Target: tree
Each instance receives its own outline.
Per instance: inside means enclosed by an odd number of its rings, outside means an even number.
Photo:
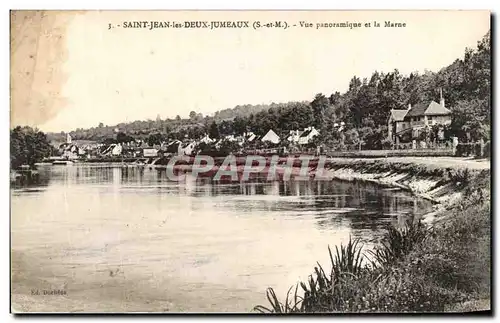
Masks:
[[[197,116],[197,113],[195,111],[191,111],[189,115],[189,117],[191,120],[195,120]]]
[[[116,143],[116,140],[112,138],[106,138],[101,142],[106,146],[108,146],[112,144]]]
[[[235,142],[227,140],[223,140],[220,145],[219,148],[220,155],[226,156],[232,153],[236,153],[240,148],[240,146]]]
[[[149,146],[157,145],[161,145],[161,144],[164,139],[162,135],[163,134],[158,133],[154,133],[149,135],[146,141],[147,142]]]
[[[218,139],[220,136],[218,126],[216,122],[214,121],[213,121],[210,126],[209,131],[209,137],[213,139]]]
[[[451,130],[460,140],[465,141],[471,140],[476,141],[481,139],[488,140],[490,139],[490,103],[489,99],[485,100],[480,100],[477,99],[469,101],[459,101],[456,106],[454,106],[452,111],[453,113],[452,117]]]
[[[175,118],[176,121],[180,121],[181,119],[180,115],[177,115]]]
[[[314,116],[314,123],[317,128],[321,128],[323,126],[324,120],[324,116],[325,112],[329,106],[329,102],[328,98],[324,95],[320,93],[315,96],[315,97],[311,104]]]
[[[223,120],[218,126],[219,135],[224,135],[222,136],[234,134],[233,133],[233,126],[232,122],[225,120]]]
[[[359,148],[360,138],[358,131],[354,128],[350,129],[345,132],[345,144],[349,147],[353,149],[355,149]]]
[[[118,132],[116,136],[116,142],[119,143],[127,143],[135,140],[134,139],[134,138],[130,136],[123,132]]]
[[[52,151],[52,147],[47,140],[46,134],[30,127],[21,127],[19,126],[10,131],[11,157],[10,155],[11,168],[16,169],[23,165],[28,165],[33,167],[35,163],[42,161],[44,157],[49,157]]]
[[[189,139],[190,138],[197,139],[203,137],[203,136],[205,133],[203,127],[197,126],[193,126],[195,127],[190,127],[187,132],[188,132]]]
[[[238,116],[234,118],[232,127],[235,134],[236,135],[242,135],[247,129],[247,124],[246,120]]]

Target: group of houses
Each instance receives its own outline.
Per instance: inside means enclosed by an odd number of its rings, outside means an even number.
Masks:
[[[59,154],[62,158],[70,160],[115,157],[131,157],[144,158],[160,157],[167,154],[174,155],[191,155],[198,152],[202,144],[211,146],[220,149],[224,142],[231,142],[240,147],[240,151],[244,151],[245,148],[254,148],[264,146],[273,146],[308,145],[320,132],[313,127],[308,127],[302,130],[292,130],[278,135],[273,129],[269,129],[264,135],[259,136],[252,132],[245,132],[242,136],[227,135],[217,139],[210,138],[208,134],[200,139],[191,139],[164,141],[159,144],[151,145],[139,138],[129,142],[106,144],[80,140],[73,140],[68,133],[66,143],[57,145]]]
[[[190,139],[165,141],[155,145],[150,145],[143,140],[137,139],[130,142],[106,144],[87,141],[73,141],[68,133],[66,143],[58,144],[59,154],[62,158],[72,160],[86,158],[116,157],[120,156],[131,157],[158,157],[166,154],[189,155],[197,153],[202,144],[209,145],[219,149],[226,142],[231,142],[240,147],[240,151],[247,149],[255,149],[259,147],[307,147],[320,133],[315,127],[311,126],[300,130],[292,130],[278,133],[271,128],[263,135],[258,135],[252,132],[246,132],[239,136],[227,135],[217,139],[210,138],[208,134],[200,139]],[[445,101],[441,92],[440,103],[433,101],[427,104],[422,103],[414,105],[409,104],[407,109],[392,109],[388,121],[388,139],[396,146],[403,142],[407,142],[419,138],[421,133],[436,125],[445,126],[451,124],[451,112],[445,105]],[[344,122],[334,125],[336,131],[342,131],[345,126]],[[443,137],[443,133],[439,132],[439,137]]]

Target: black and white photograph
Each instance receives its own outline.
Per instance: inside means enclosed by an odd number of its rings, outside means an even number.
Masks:
[[[18,10],[10,10],[10,312],[14,314],[193,313],[269,315],[282,314],[492,313],[492,240],[491,181],[492,131],[492,12],[484,10]]]

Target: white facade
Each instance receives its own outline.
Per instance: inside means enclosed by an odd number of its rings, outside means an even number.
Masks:
[[[289,136],[287,138],[288,141],[292,143],[298,143],[299,141],[300,136],[302,133],[302,131],[296,130],[291,130]]]
[[[214,140],[210,138],[208,134],[204,136],[200,141],[200,143],[210,144],[210,143],[214,142]]]
[[[158,150],[153,148],[144,148],[143,151],[143,156],[146,157],[156,157],[158,154]]]
[[[117,144],[112,148],[111,153],[111,155],[116,156],[121,155],[122,151],[122,147],[121,144]]]
[[[278,135],[271,129],[266,133],[266,135],[260,140],[264,142],[266,141],[269,142],[276,144],[278,144],[280,141],[280,139]]]
[[[254,139],[255,141],[256,135],[252,132],[247,132],[243,134],[244,137],[247,142],[252,142]]]
[[[193,152],[196,146],[196,142],[192,142],[186,145],[180,144],[179,143],[178,150],[178,155],[191,155]]]
[[[306,128],[298,140],[298,142],[300,145],[304,145],[309,143],[313,138],[319,135],[319,131],[313,127],[309,127],[307,128]]]

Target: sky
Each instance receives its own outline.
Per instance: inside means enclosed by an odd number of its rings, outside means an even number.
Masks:
[[[316,93],[330,94],[336,91],[345,92],[353,75],[369,78],[374,71],[389,72],[396,68],[402,73],[437,71],[463,56],[466,47],[474,48],[490,27],[490,13],[485,11],[281,11],[265,12],[176,11],[164,12],[142,11],[116,12],[111,11],[16,13],[11,22],[11,125],[31,125],[45,131],[57,132],[97,126],[101,122],[107,126],[122,122],[179,116],[187,117],[192,110],[205,115],[237,105],[312,100]],[[285,29],[172,29],[108,28],[108,24],[123,25],[123,21],[199,21],[205,21],[285,21],[298,26]],[[370,28],[316,28],[316,23],[347,22],[371,23]],[[405,28],[384,28],[384,21],[405,22]],[[313,23],[313,28],[300,28],[300,21]],[[373,27],[374,20],[380,22],[381,27]]]

